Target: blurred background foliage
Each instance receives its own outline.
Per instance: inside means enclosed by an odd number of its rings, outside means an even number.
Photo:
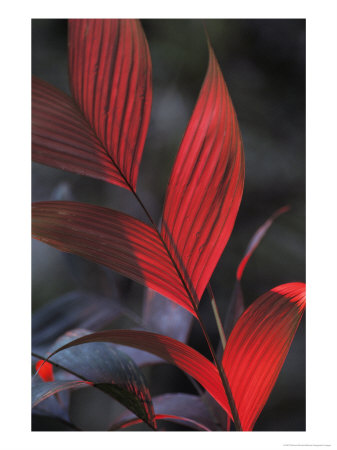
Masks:
[[[247,265],[242,282],[244,297],[247,306],[262,293],[279,284],[294,281],[305,281],[305,20],[285,19],[195,20],[147,19],[142,22],[149,44],[153,67],[153,102],[150,126],[144,150],[137,188],[138,193],[155,219],[160,219],[167,184],[178,148],[198,95],[207,67],[208,57],[204,26],[207,30],[221,68],[236,110],[245,148],[246,168],[245,188],[241,206],[232,235],[211,280],[221,315],[225,316],[235,279],[235,272],[249,240],[258,227],[279,207],[290,204],[291,210],[276,220]],[[141,287],[121,277],[110,279],[108,272],[79,258],[64,254],[37,241],[32,242],[32,305],[34,310],[53,298],[82,287],[114,298],[116,286],[123,292],[123,302],[134,311],[141,312],[143,291]],[[283,369],[269,400],[256,425],[255,430],[305,430],[305,322],[302,321]],[[71,199],[118,209],[146,221],[143,213],[130,193],[118,187],[99,181],[32,163],[32,200]],[[32,73],[69,93],[67,65],[67,20],[32,20]],[[178,368],[160,365],[145,370],[150,382],[152,396],[167,392],[196,392]],[[107,416],[106,410],[111,408],[111,400],[102,394],[87,390],[73,393],[73,413],[81,421],[80,407],[88,398],[101,409],[103,404],[106,408],[102,418],[95,413],[89,422],[91,429],[100,429]],[[207,295],[200,304],[212,338],[216,342],[217,332],[211,315]],[[194,347],[207,354],[199,327],[194,324],[189,342]],[[131,326],[127,321],[114,323],[116,327]]]

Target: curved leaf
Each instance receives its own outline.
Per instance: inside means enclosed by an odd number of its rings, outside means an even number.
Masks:
[[[171,394],[166,394],[152,398],[156,417],[157,420],[164,419],[170,420],[182,425],[186,425],[198,430],[210,431],[219,429],[213,419],[209,410],[200,396],[181,393],[175,393]],[[121,416],[111,428],[112,429],[117,429],[124,428],[134,423],[135,417],[132,413],[127,412]]]
[[[279,209],[267,219],[267,221],[262,224],[257,230],[249,242],[245,252],[245,254],[239,265],[237,269],[236,276],[237,280],[240,281],[242,277],[245,267],[248,261],[266,233],[276,218],[290,209],[288,205]]]
[[[82,380],[87,382],[111,396],[133,412],[152,427],[155,427],[154,414],[151,396],[145,379],[140,371],[131,358],[109,343],[96,342],[89,345],[78,348],[69,348],[63,352],[48,358],[50,362],[55,364],[66,370]],[[50,350],[51,353],[60,346],[71,343],[79,337],[87,335],[90,331],[82,329],[77,329],[68,332],[57,340]],[[64,380],[57,380],[65,383],[63,388],[61,383],[56,385],[50,384],[50,390],[43,392],[44,398],[53,394],[55,389],[60,390],[73,388],[72,384],[68,385],[69,379]],[[51,364],[47,362],[44,364]]]
[[[180,147],[168,186],[163,215],[162,234],[182,273],[195,302],[198,303],[231,234],[242,197],[244,178],[244,156],[240,133],[235,112],[220,69],[213,51],[209,45],[209,61],[208,70],[197,102]]]
[[[88,387],[91,383],[85,381],[73,380],[59,380],[55,381],[43,382],[41,381],[33,383],[32,388],[32,407],[36,407],[37,405],[51,396],[56,394],[65,390],[70,390],[79,389],[84,387]]]
[[[67,331],[76,328],[102,329],[123,313],[123,308],[121,304],[114,299],[110,299],[83,291],[79,290],[69,292],[52,300],[33,313],[32,320],[32,345],[36,352],[40,352],[53,343],[56,339]]]
[[[175,365],[198,381],[231,416],[231,414],[227,398],[219,375],[215,365],[194,349],[174,339],[161,335],[144,331],[122,330],[110,330],[90,334],[75,340],[57,349],[50,357],[59,353],[68,348],[82,344],[93,342],[109,342],[132,347],[147,351],[154,354]]]
[[[196,430],[209,431],[213,431],[195,420],[190,418],[178,415],[160,414],[156,414],[155,417],[156,421],[161,420],[171,421],[182,425],[189,426]],[[130,427],[143,422],[140,419],[134,418],[117,425],[110,430],[118,430]]]
[[[97,137],[74,102],[72,98],[45,82],[33,76],[32,85],[32,155],[33,161],[60,169],[96,178],[128,188],[120,173],[114,165]]]
[[[81,19],[69,20],[69,68],[71,89],[73,93],[74,99],[70,97],[46,83],[33,78],[32,116],[33,134],[33,160],[58,168],[104,180],[135,191],[141,157],[149,123],[152,98],[152,72],[151,61],[147,42],[139,20]]]
[[[68,40],[69,54],[69,69],[71,89],[76,102],[79,106],[112,160],[127,182],[135,189],[140,162],[149,122],[152,98],[152,75],[151,60],[148,45],[139,20],[86,19],[82,20],[69,20],[69,36]]]
[[[234,325],[245,309],[243,293],[242,291],[240,282],[246,265],[268,230],[276,218],[290,209],[289,205],[279,209],[273,214],[259,227],[250,240],[246,249],[244,256],[238,266],[236,274],[236,280],[230,302],[228,309],[224,326],[225,334],[229,335]]]
[[[154,229],[134,218],[123,213],[105,208],[77,202],[40,202],[33,204],[32,210],[33,215],[32,224],[32,231],[33,237],[51,245],[62,251],[73,253],[110,268],[115,271],[155,290],[168,297],[193,313],[192,305],[160,239]]]
[[[223,366],[228,379],[238,412],[243,430],[247,431],[252,429],[273,388],[303,314],[305,306],[305,283],[289,283],[274,288],[254,301],[237,322],[228,340],[223,357]]]

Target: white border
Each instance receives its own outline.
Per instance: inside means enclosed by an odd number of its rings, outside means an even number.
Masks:
[[[14,2],[2,12],[1,40],[2,78],[1,85],[5,101],[1,101],[2,126],[2,171],[1,176],[2,212],[1,237],[6,250],[2,255],[2,294],[1,358],[3,362],[1,373],[1,420],[0,447],[9,450],[99,449],[124,448],[172,450],[172,446],[204,448],[247,449],[282,449],[284,444],[331,444],[331,448],[336,448],[336,320],[336,296],[334,286],[337,272],[336,261],[336,202],[336,126],[337,82],[336,33],[337,3],[333,0],[308,1],[286,0],[278,2],[252,0],[231,2],[206,0],[204,8],[194,2],[170,1],[160,6],[158,2],[121,2],[71,2],[67,0],[55,2],[38,1]],[[30,365],[30,227],[30,123],[30,18],[46,18],[66,17],[215,18],[307,18],[307,274],[308,286],[307,329],[307,432],[275,432],[231,433],[142,433],[138,432],[114,433],[31,433],[30,428],[30,389],[28,372]]]

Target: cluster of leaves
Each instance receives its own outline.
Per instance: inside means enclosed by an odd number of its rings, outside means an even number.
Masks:
[[[69,20],[69,69],[72,98],[42,80],[33,78],[32,119],[33,160],[57,168],[96,178],[125,188],[135,197],[147,216],[149,225],[121,212],[89,204],[70,201],[48,201],[33,204],[32,236],[62,251],[75,254],[113,270],[145,286],[148,295],[143,320],[151,330],[100,330],[116,315],[128,313],[123,303],[112,304],[104,298],[95,298],[95,308],[90,310],[93,301],[88,294],[74,292],[41,310],[33,319],[33,351],[40,376],[33,379],[33,405],[35,413],[50,412],[69,422],[64,406],[70,401],[66,394],[72,389],[93,387],[103,391],[127,407],[130,412],[111,425],[111,429],[119,429],[142,420],[155,430],[160,419],[171,420],[202,430],[230,429],[230,419],[238,430],[252,430],[256,421],[272,390],[304,311],[305,303],[305,284],[291,283],[275,287],[260,297],[244,311],[240,282],[246,263],[272,222],[284,209],[277,211],[255,234],[238,268],[231,312],[226,319],[226,341],[209,281],[232,232],[243,192],[244,178],[244,154],[237,118],[223,77],[210,43],[208,69],[195,107],[179,149],[167,189],[160,228],[156,224],[136,192],[138,172],[150,118],[152,93],[150,52],[140,22],[136,20]],[[165,361],[176,365],[203,387],[199,395],[169,394],[153,399],[139,366]],[[206,287],[210,294],[223,344],[217,357],[199,312],[199,304]],[[186,344],[192,318],[198,322],[207,342],[213,362]],[[66,322],[52,320],[61,308],[65,313]],[[225,416],[216,414],[215,403]]]

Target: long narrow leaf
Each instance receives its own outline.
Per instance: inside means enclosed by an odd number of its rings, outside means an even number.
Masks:
[[[57,349],[50,357],[68,348],[78,345],[93,342],[109,342],[132,347],[147,351],[154,354],[175,365],[197,380],[231,416],[228,401],[217,370],[214,364],[194,349],[174,339],[161,335],[144,331],[122,330],[110,330],[95,333],[79,338],[64,346]]]
[[[244,156],[240,133],[235,112],[220,69],[213,51],[209,45],[209,67],[199,97],[181,144],[168,186],[163,215],[162,234],[181,271],[184,275],[186,283],[197,303],[201,296],[226,245],[232,231],[241,200],[244,180]]]
[[[278,286],[261,296],[251,304],[237,322],[228,340],[223,357],[223,366],[228,379],[240,418],[243,430],[252,430],[257,419],[268,398],[275,383],[303,314],[305,306],[305,283],[290,283]]]
[[[63,251],[73,253],[110,268],[115,271],[155,290],[174,301],[193,313],[191,303],[162,243],[157,234],[152,228],[140,221],[123,213],[104,208],[82,203],[68,202],[41,202],[33,204],[32,234],[34,238],[38,239]]]
[[[152,72],[151,61],[147,42],[139,21],[135,20],[81,20],[69,20],[69,63],[70,83],[74,98],[68,96],[47,83],[33,78],[32,114],[32,138],[33,160],[54,167],[104,180],[127,188],[135,190],[141,158],[149,122],[152,98]]]
[[[123,178],[92,129],[74,102],[72,98],[45,82],[33,76],[32,85],[32,155],[33,161],[60,169],[96,178],[128,188]]]
[[[140,162],[149,122],[152,98],[152,75],[151,60],[147,42],[139,20],[126,20],[94,19],[78,20],[69,20],[69,68],[71,89],[75,99],[109,155],[127,182],[135,189]]]
[[[268,230],[276,218],[289,210],[288,205],[279,209],[270,216],[257,230],[249,242],[245,252],[245,254],[240,263],[237,269],[236,276],[237,280],[240,281],[242,277],[245,267],[253,253],[256,249],[265,235]]]
[[[200,396],[181,393],[174,393],[172,394],[166,394],[152,398],[156,419],[166,419],[199,430],[203,430],[210,431],[219,429],[216,424],[209,410]],[[128,411],[115,422],[111,428],[112,429],[118,429],[127,427],[135,422],[131,422],[136,419],[134,415]]]
[[[53,356],[49,361],[70,372],[111,396],[129,409],[151,426],[155,428],[155,423],[153,419],[154,414],[151,396],[145,379],[138,367],[135,364],[125,353],[108,343],[96,342],[89,345],[78,348],[69,348],[63,352]],[[55,348],[57,348],[70,343],[80,337],[91,333],[91,331],[83,329],[77,329],[68,332],[57,340],[50,349],[51,354]],[[64,388],[60,384],[60,389],[66,389],[70,380],[66,379]],[[52,383],[51,386],[48,396],[54,393]],[[70,383],[69,388],[73,387]],[[48,360],[45,364],[49,364]]]

